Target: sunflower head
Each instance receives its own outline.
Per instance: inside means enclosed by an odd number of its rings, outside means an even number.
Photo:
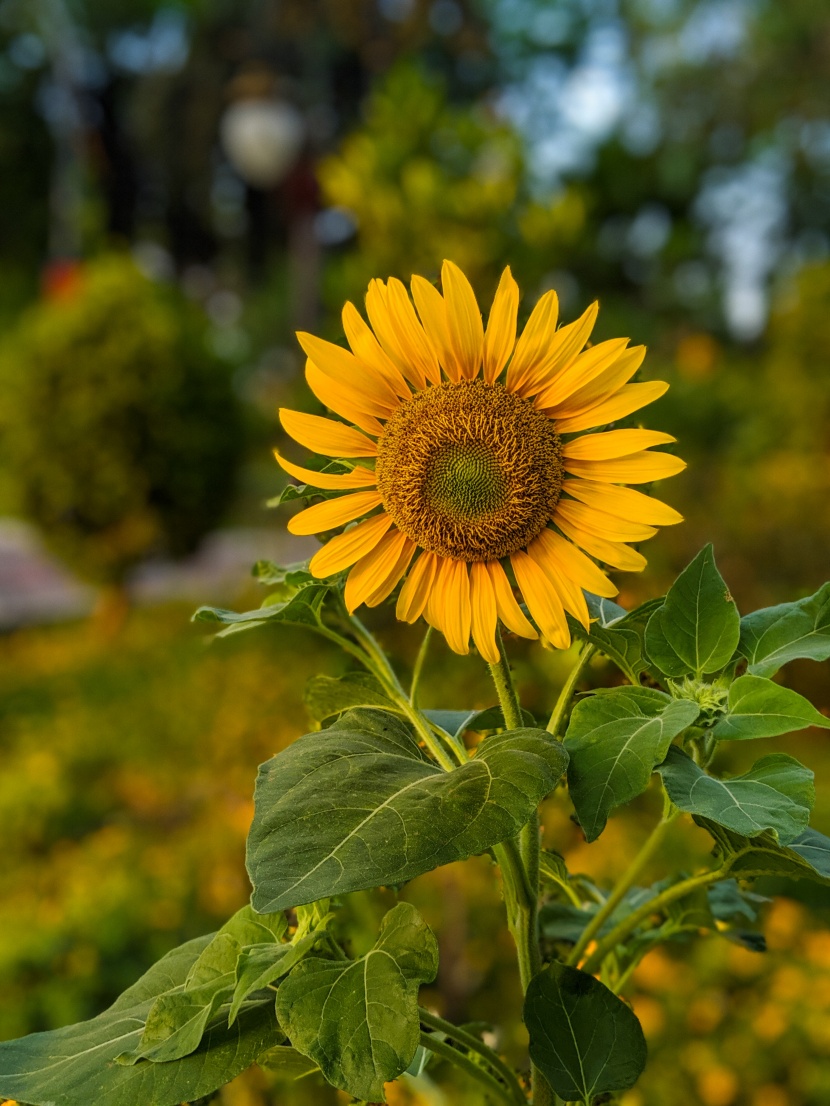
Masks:
[[[676,511],[630,487],[679,473],[685,463],[650,447],[674,441],[669,435],[635,428],[583,433],[609,424],[649,404],[668,388],[664,382],[631,383],[646,351],[621,338],[586,347],[598,311],[595,303],[576,321],[559,327],[556,293],[542,295],[517,341],[518,288],[508,268],[502,275],[485,329],[472,288],[457,266],[444,262],[441,292],[421,277],[412,277],[411,296],[400,280],[372,281],[365,300],[369,323],[348,303],[342,320],[351,351],[304,333],[298,336],[307,355],[306,378],[314,394],[339,420],[282,410],[282,425],[296,441],[317,453],[344,460],[349,471],[341,475],[315,473],[276,456],[285,471],[316,488],[347,493],[302,511],[289,522],[291,532],[308,535],[346,526],[311,559],[311,572],[322,578],[349,568],[345,596],[349,609],[382,603],[404,579],[397,605],[398,618],[412,623],[421,616],[444,633],[454,651],[468,653],[470,637],[488,661],[497,661],[496,629],[500,622],[514,633],[535,638],[538,631],[555,646],[566,648],[570,641],[566,611],[587,627],[589,618],[584,589],[610,598],[617,590],[599,565],[638,571],[646,561],[631,545],[654,535],[657,526],[681,521]],[[532,623],[518,604],[517,590],[524,598]]]

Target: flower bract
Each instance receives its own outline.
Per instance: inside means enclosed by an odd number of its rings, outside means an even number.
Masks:
[[[442,291],[421,277],[413,276],[410,291],[397,279],[371,281],[366,297],[367,322],[350,302],[342,312],[349,350],[303,332],[297,336],[307,356],[306,379],[318,400],[340,420],[282,409],[281,420],[289,435],[312,452],[340,461],[339,472],[315,472],[276,456],[287,473],[322,491],[345,493],[304,509],[288,522],[294,534],[320,534],[339,529],[310,561],[310,572],[322,579],[349,569],[344,594],[349,609],[381,604],[403,580],[397,603],[397,618],[410,623],[424,616],[459,654],[469,652],[471,638],[488,662],[498,661],[497,626],[526,637],[542,636],[559,649],[571,644],[566,612],[588,628],[589,616],[584,591],[611,598],[618,591],[601,566],[639,572],[647,562],[632,545],[652,536],[658,527],[682,521],[676,510],[628,485],[648,484],[683,470],[683,460],[652,448],[675,440],[668,434],[644,429],[601,429],[655,401],[669,386],[661,381],[631,383],[646,353],[623,338],[588,344],[599,307],[593,303],[578,320],[559,326],[556,292],[542,295],[517,339],[518,287],[508,267],[502,274],[485,328],[472,286],[458,267],[448,260],[442,268]]]

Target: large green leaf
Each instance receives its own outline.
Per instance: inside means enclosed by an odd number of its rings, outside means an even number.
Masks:
[[[271,1002],[248,1005],[232,1029],[221,1023],[209,1026],[197,1049],[185,1058],[162,1064],[143,1061],[127,1066],[115,1062],[117,1056],[138,1046],[150,1008],[159,996],[182,990],[188,974],[211,939],[207,937],[190,942],[164,957],[102,1014],[88,1022],[0,1044],[0,1099],[9,1098],[37,1106],[160,1106],[173,1106],[208,1095],[237,1076],[280,1038]]]
[[[769,831],[784,845],[798,838],[807,825],[814,801],[813,773],[793,758],[782,754],[775,754],[761,758],[748,773],[728,779],[717,779],[708,775],[689,757],[678,748],[671,748],[664,764],[658,768],[670,799],[680,810],[707,819],[745,836],[752,837]]]
[[[323,675],[313,676],[307,683],[304,695],[305,704],[311,718],[319,722],[356,707],[375,707],[387,710],[398,711],[396,707],[377,680],[368,673],[354,672],[336,678]]]
[[[289,973],[311,950],[320,938],[320,933],[313,933],[289,944],[257,944],[241,949],[236,965],[234,986],[228,1018],[229,1024],[233,1024],[245,1001],[256,992],[267,987]]]
[[[830,658],[830,581],[812,595],[796,602],[782,604],[759,610],[745,616],[741,621],[740,653],[748,659],[748,670],[752,675],[771,677],[782,665],[794,659],[804,658],[822,661]]]
[[[374,1102],[385,1101],[384,1083],[393,1080],[410,1066],[419,1044],[418,986],[434,980],[438,965],[437,942],[413,906],[402,902],[385,916],[375,947],[358,961],[328,961],[316,958],[307,959],[293,971],[277,992],[278,1019],[295,1048],[314,1061],[320,1068],[328,1082],[356,1097]]]
[[[732,658],[738,645],[740,630],[740,618],[735,604],[715,564],[712,548],[709,544],[694,559],[677,579],[667,594],[663,605],[651,615],[646,631],[645,646],[650,660],[667,676],[677,677],[689,674],[701,675],[718,671]]]
[[[567,765],[567,752],[544,731],[528,729],[510,731],[485,739],[472,760],[449,773],[441,770],[425,757],[407,726],[393,715],[374,710],[351,711],[326,730],[303,736],[260,768],[255,797],[255,815],[248,841],[248,868],[254,888],[254,908],[270,911],[356,890],[401,883],[438,866],[482,852],[515,833],[528,821],[539,801],[555,787]]]
[[[663,598],[650,600],[630,612],[609,600],[593,596],[586,596],[592,620],[588,632],[576,620],[568,619],[575,636],[592,644],[619,667],[633,683],[637,684],[639,675],[651,666],[645,651],[644,640],[646,625],[651,614],[663,604]]]
[[[719,720],[714,729],[714,736],[719,739],[747,739],[771,737],[814,726],[830,728],[830,719],[820,714],[806,698],[763,677],[747,674],[736,679],[729,688],[728,713]]]
[[[642,793],[648,785],[653,770],[665,757],[671,741],[697,718],[699,711],[696,704],[688,700],[675,700],[660,691],[634,686],[602,690],[578,702],[573,710],[564,743],[569,753],[568,780],[571,797],[580,823],[590,842],[601,833],[612,810]]]
[[[320,622],[320,611],[330,587],[316,583],[302,588],[287,598],[281,597],[275,601],[270,596],[261,607],[247,612],[236,612],[225,609],[206,606],[201,607],[193,614],[193,621],[213,622],[222,624],[225,628],[219,632],[218,637],[272,623],[282,623],[317,627]]]
[[[632,1010],[599,981],[582,971],[554,961],[530,981],[525,1002],[524,1017],[529,1032],[531,1057],[560,1098],[590,1106],[598,1095],[622,1091],[634,1085],[645,1066],[647,1051],[642,1029]]]
[[[740,879],[762,876],[777,876],[793,879],[806,879],[826,886],[830,884],[830,838],[809,827],[787,846],[779,845],[769,832],[754,839],[730,831],[707,819],[698,817],[694,820],[708,831],[716,841],[727,869]]]

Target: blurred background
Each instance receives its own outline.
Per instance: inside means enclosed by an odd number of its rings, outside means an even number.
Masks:
[[[626,605],[659,593],[705,540],[714,540],[720,566],[743,610],[812,593],[830,574],[830,100],[830,8],[817,0],[279,0],[0,0],[0,840],[0,1038],[93,1016],[167,948],[214,927],[248,898],[243,859],[255,766],[308,727],[298,688],[315,670],[343,671],[344,661],[294,630],[245,635],[212,645],[188,620],[196,603],[257,603],[247,570],[259,556],[294,562],[310,550],[262,506],[284,483],[271,458],[280,403],[313,409],[292,330],[305,327],[340,341],[339,308],[374,276],[437,275],[445,255],[467,270],[485,305],[509,262],[529,304],[553,286],[569,319],[600,298],[598,339],[623,334],[650,347],[643,375],[673,383],[644,420],[674,433],[690,468],[661,492],[688,520],[650,542],[646,576],[622,580]],[[652,1065],[624,1106],[826,1106],[830,1098],[830,897],[793,886],[764,915],[765,955],[717,938],[649,956],[634,978],[634,1003],[650,1042]],[[521,1056],[517,988],[489,864],[481,859],[417,880],[406,890],[439,931],[444,966],[433,1000],[449,1018],[501,1022],[505,1050]],[[545,810],[547,842],[596,879],[611,876],[649,830],[656,806],[648,794],[587,848],[560,797]],[[484,706],[493,700],[481,663],[455,658],[439,643],[426,672],[427,706]],[[343,1102],[312,1080],[289,1088],[251,1071],[216,1098],[228,1106]],[[571,659],[512,644],[528,707],[543,716]],[[819,775],[816,826],[830,833],[830,754],[822,737],[784,739]],[[830,705],[826,668],[794,664],[784,677],[826,711]],[[477,1102],[462,1083],[397,1093],[396,1103]],[[376,615],[374,625],[407,670],[419,635]],[[673,863],[690,868],[706,860],[706,839],[687,827],[672,840]],[[383,895],[355,896],[353,914],[380,917]],[[737,771],[783,741],[729,754]],[[598,661],[596,680],[614,678]]]

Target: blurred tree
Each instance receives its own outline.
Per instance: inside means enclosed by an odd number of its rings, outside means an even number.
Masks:
[[[241,424],[226,365],[208,351],[206,326],[200,314],[171,288],[151,283],[128,259],[113,254],[79,268],[73,279],[60,281],[52,297],[32,307],[0,350],[0,437],[19,511],[40,526],[49,545],[82,575],[101,583],[121,585],[129,568],[153,550],[183,555],[220,519],[233,491],[235,469],[242,445]]]
[[[375,88],[365,108],[364,122],[319,169],[326,200],[350,213],[357,227],[356,249],[343,255],[331,301],[362,294],[371,276],[396,275],[407,280],[412,273],[434,274],[445,256],[453,258],[479,284],[484,277],[489,282],[500,267],[509,262],[523,281],[537,284],[558,265],[582,230],[587,212],[577,190],[567,190],[550,203],[537,202],[528,194],[522,146],[516,134],[482,105],[469,107],[450,104],[444,82],[408,61],[394,68]]]

